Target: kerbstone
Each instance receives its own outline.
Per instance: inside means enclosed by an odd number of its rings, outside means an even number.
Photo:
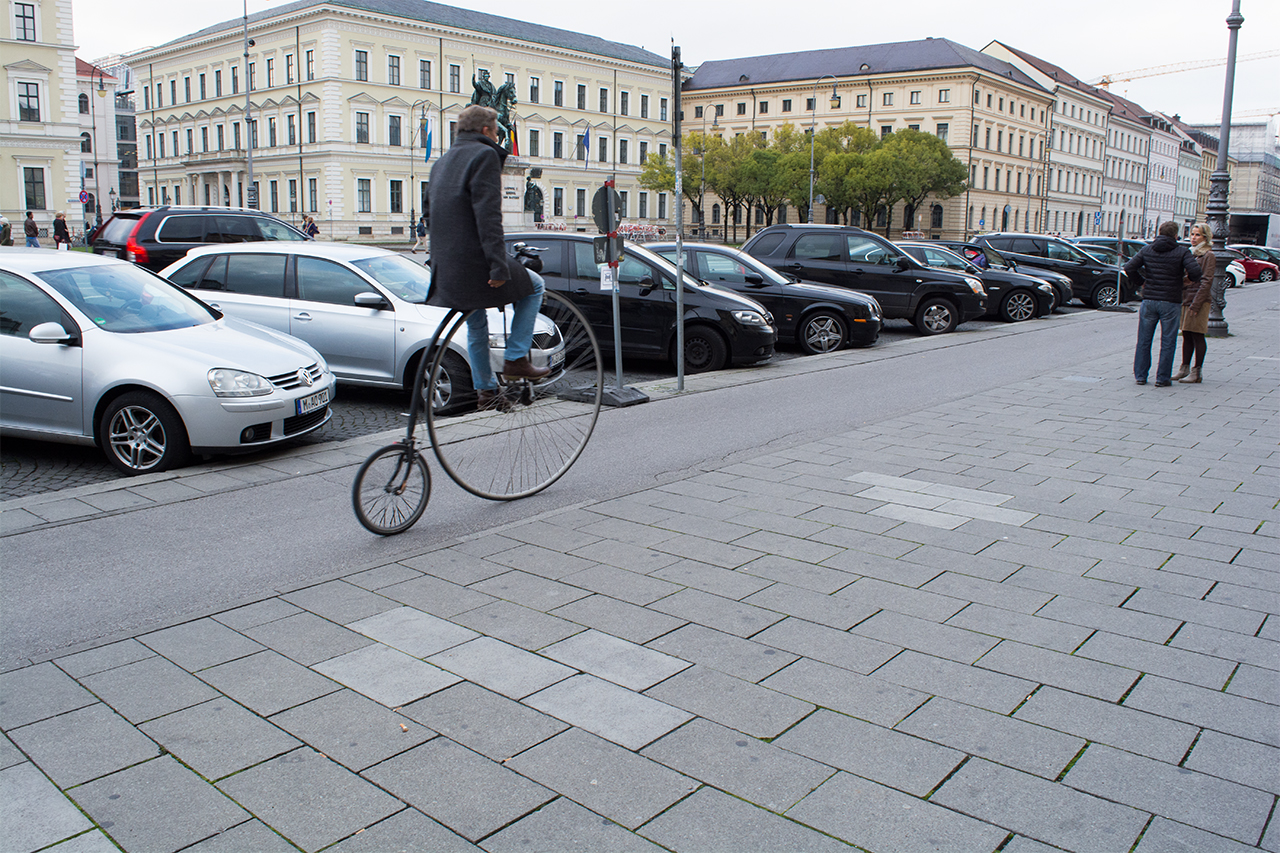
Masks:
[[[577,726],[630,749],[638,749],[691,719],[692,715],[666,704],[584,673],[564,680],[526,698],[524,703],[572,725]]]
[[[307,851],[317,850],[403,808],[399,801],[355,774],[309,748],[301,748],[227,778],[218,784],[221,789],[282,835]]]
[[[491,637],[479,637],[431,658],[430,663],[508,697],[519,699],[573,675],[574,669]]]
[[[560,798],[485,839],[483,848],[491,853],[527,853],[531,851],[554,851],[558,853],[593,853],[604,850],[620,853],[663,853],[661,848],[567,799]]]
[[[689,662],[594,630],[588,630],[545,648],[541,654],[564,664],[636,691],[643,691],[690,666]]]
[[[634,829],[696,789],[699,783],[656,762],[576,728],[572,728],[526,751],[507,762],[508,767],[576,801],[626,827]]]
[[[367,778],[434,818],[469,840],[475,841],[514,821],[554,798],[555,793],[520,775],[445,738],[437,738],[370,768],[364,774]]]
[[[472,590],[464,586],[431,576],[422,576],[403,582],[380,588],[377,593],[392,600],[391,604],[401,603],[424,612],[451,619],[457,615],[494,601],[493,597]]]
[[[0,728],[7,730],[95,703],[98,699],[52,663],[46,663],[0,674]]]
[[[545,613],[590,594],[583,589],[522,571],[511,571],[471,585],[474,590]]]
[[[496,761],[504,761],[566,729],[564,723],[505,697],[467,682],[463,682],[403,707],[400,712],[463,745]]]
[[[428,574],[447,581],[465,586],[505,572],[506,567],[478,556],[466,553],[455,548],[445,548],[400,561],[404,565],[418,572]]]
[[[71,676],[77,679],[153,656],[155,653],[134,639],[130,639],[56,659],[56,666]]]
[[[130,722],[137,723],[209,700],[218,694],[210,686],[163,657],[152,656],[135,662],[86,677],[82,682]]]
[[[788,816],[862,848],[887,853],[916,853],[926,849],[943,850],[951,853],[989,853],[1005,838],[1006,831],[854,775],[841,772],[786,813]]]
[[[825,765],[704,719],[697,719],[644,749],[642,755],[775,812],[783,812],[824,782],[835,771]]]
[[[828,836],[710,787],[704,787],[641,828],[641,834],[673,850],[681,849],[703,853],[741,853],[748,850],[788,851],[805,851],[809,853],[849,853],[850,847]]]
[[[175,851],[229,828],[249,818],[246,812],[218,790],[166,755],[93,781],[74,789],[72,795],[76,802],[126,850]],[[182,820],[174,820],[174,815],[182,815]]]
[[[390,756],[397,754],[434,737],[434,732],[351,690],[340,690],[272,716],[271,722],[348,768],[358,771]]]
[[[814,705],[703,666],[693,666],[646,691],[646,695],[756,737],[765,738],[775,737],[812,711]]]
[[[774,745],[837,768],[919,796],[925,796],[964,759],[963,753],[922,739],[827,710],[819,710],[773,741]]]
[[[968,761],[930,800],[985,821],[1069,850],[1107,851],[1128,850],[1143,828],[1148,816],[1138,810],[1079,792],[1065,786],[980,759]]]
[[[98,703],[10,731],[9,736],[59,787],[66,788],[152,758],[159,754],[157,745],[105,705]]]
[[[344,625],[396,607],[397,603],[387,598],[341,580],[335,580],[302,589],[282,596],[284,600],[332,621]]]
[[[0,770],[0,849],[8,851],[34,851],[92,828],[90,821],[32,764],[26,762]]]
[[[317,664],[314,670],[388,707],[396,707],[443,689],[460,681],[457,676],[402,652],[381,644],[375,644]]]

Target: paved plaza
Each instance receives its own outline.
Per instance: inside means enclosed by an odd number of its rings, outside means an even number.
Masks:
[[[224,612],[0,674],[0,851],[277,851],[822,851],[1028,853],[1039,851],[1280,851],[1280,453],[1280,316],[1272,298],[1267,309],[1231,318],[1232,338],[1211,341],[1203,385],[1134,386],[1129,351],[1047,369],[1042,377],[737,462],[603,502],[562,510]],[[182,477],[152,482],[150,497],[103,487],[4,510],[10,532],[93,512],[185,497]],[[306,448],[316,467],[355,463],[362,451]],[[192,477],[238,477],[235,465]]]

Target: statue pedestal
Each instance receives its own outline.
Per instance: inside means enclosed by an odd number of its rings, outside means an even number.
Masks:
[[[524,177],[529,165],[527,160],[510,155],[504,163],[502,178],[502,204],[503,226],[505,231],[525,231],[534,229],[534,212],[524,210],[525,181]]]

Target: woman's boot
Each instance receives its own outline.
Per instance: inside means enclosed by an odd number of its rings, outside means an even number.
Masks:
[[[1171,378],[1176,381],[1181,381],[1189,375],[1190,368],[1189,364],[1183,363],[1178,370]]]
[[[1179,380],[1181,383],[1188,384],[1201,383],[1201,367],[1191,367],[1189,373],[1189,375]]]

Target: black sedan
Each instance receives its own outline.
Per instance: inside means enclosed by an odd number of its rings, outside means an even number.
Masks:
[[[762,262],[731,247],[700,243],[684,243],[686,272],[705,282],[734,290],[763,304],[774,317],[779,339],[793,341],[808,354],[831,352],[848,345],[869,346],[877,340],[882,324],[881,308],[874,298],[852,290],[806,282],[775,270]],[[675,242],[658,242],[645,246],[674,264],[676,260]]]
[[[952,251],[933,243],[899,242],[898,247],[925,265],[979,275],[988,294],[988,317],[997,317],[1006,322],[1018,322],[1050,314],[1055,301],[1053,287],[1037,278],[990,266],[986,269],[979,269],[969,261]]]
[[[991,247],[973,242],[937,240],[930,243],[946,248],[978,266],[980,270],[995,269],[1009,271],[1033,277],[1050,284],[1054,289],[1053,311],[1070,302],[1073,297],[1073,284],[1071,279],[1064,275],[1044,268],[1021,264],[1016,264]]]

